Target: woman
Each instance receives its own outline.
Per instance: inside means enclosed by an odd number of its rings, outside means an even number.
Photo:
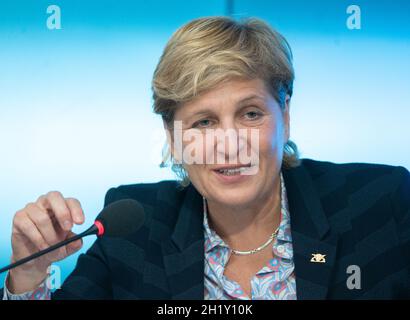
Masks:
[[[155,71],[153,81],[154,111],[162,116],[169,144],[168,159],[182,180],[121,186],[108,191],[104,205],[123,198],[135,198],[144,206],[146,217],[143,228],[128,237],[107,237],[98,239],[86,254],[80,256],[76,268],[60,289],[51,295],[55,299],[285,299],[396,298],[410,297],[410,175],[404,168],[369,164],[337,164],[299,159],[296,145],[290,141],[290,119],[289,112],[294,76],[291,50],[285,39],[261,20],[253,19],[240,23],[225,17],[196,19],[178,30],[169,41]],[[83,223],[84,216],[78,199],[64,198],[59,192],[51,192],[17,212],[13,226],[13,262],[71,235],[71,225]],[[66,257],[81,247],[79,240],[54,253],[11,271],[6,282],[5,299],[51,298],[44,282],[50,263]]]

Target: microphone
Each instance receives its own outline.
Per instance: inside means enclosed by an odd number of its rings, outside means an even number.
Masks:
[[[13,263],[5,267],[0,269],[0,274],[21,265],[77,240],[87,236],[95,234],[99,237],[105,236],[126,236],[135,232],[142,226],[145,216],[144,210],[141,204],[135,200],[129,199],[123,199],[110,204],[103,209],[97,217],[93,225],[83,232],[71,238],[67,239],[52,246]]]

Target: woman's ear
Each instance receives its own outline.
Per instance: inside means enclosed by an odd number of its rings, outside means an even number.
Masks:
[[[283,117],[285,133],[284,140],[285,138],[285,143],[289,140],[290,136],[290,111],[289,113],[290,108],[291,96],[287,94],[285,98],[285,105],[283,111]]]
[[[166,135],[167,142],[171,147],[172,145],[173,140],[172,135],[172,134],[171,130],[165,120],[163,120],[163,125]]]
[[[162,152],[162,160],[160,165],[161,169],[162,167],[166,167],[167,163],[170,158],[171,154],[172,139],[170,133],[170,131],[165,121],[163,119],[163,126],[166,136],[166,141],[163,147]]]
[[[172,130],[164,120],[163,121],[163,125],[166,135],[166,142],[168,145],[168,149],[170,153],[171,157],[173,154],[173,144],[174,146],[173,139],[173,134]]]
[[[180,156],[177,155],[181,154],[181,150],[175,150],[175,146],[176,147],[174,142],[175,138],[178,139],[178,132],[176,133],[177,137],[174,137],[175,132],[173,127],[171,128],[164,120],[163,123],[164,129],[166,133],[166,138],[168,146],[168,150],[169,156],[171,156],[174,162],[179,163],[177,162],[181,161]]]

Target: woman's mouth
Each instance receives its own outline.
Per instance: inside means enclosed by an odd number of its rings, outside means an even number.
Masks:
[[[249,171],[250,167],[238,167],[240,168],[225,169],[221,169],[215,170],[219,173],[223,175],[230,176],[243,174],[248,171]]]
[[[221,182],[226,183],[234,183],[242,181],[248,178],[255,171],[255,167],[250,165],[234,166],[229,166],[221,167],[211,170],[214,172]]]

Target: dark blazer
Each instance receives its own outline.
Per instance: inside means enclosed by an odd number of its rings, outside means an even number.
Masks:
[[[337,164],[304,159],[299,167],[282,171],[288,195],[293,243],[297,299],[383,299],[410,298],[410,174],[405,168],[392,166],[354,163],[350,164]],[[136,199],[143,205],[146,215],[145,223],[139,231],[125,238],[99,238],[88,251],[79,257],[76,267],[60,289],[53,294],[53,299],[204,299],[204,247],[202,197],[192,185],[181,190],[176,181],[163,181],[158,183],[126,185],[111,189],[106,194],[105,205],[117,200],[128,198]],[[360,289],[348,289],[348,267],[352,265],[359,266],[361,275]],[[326,263],[310,262],[314,253],[326,254]]]

